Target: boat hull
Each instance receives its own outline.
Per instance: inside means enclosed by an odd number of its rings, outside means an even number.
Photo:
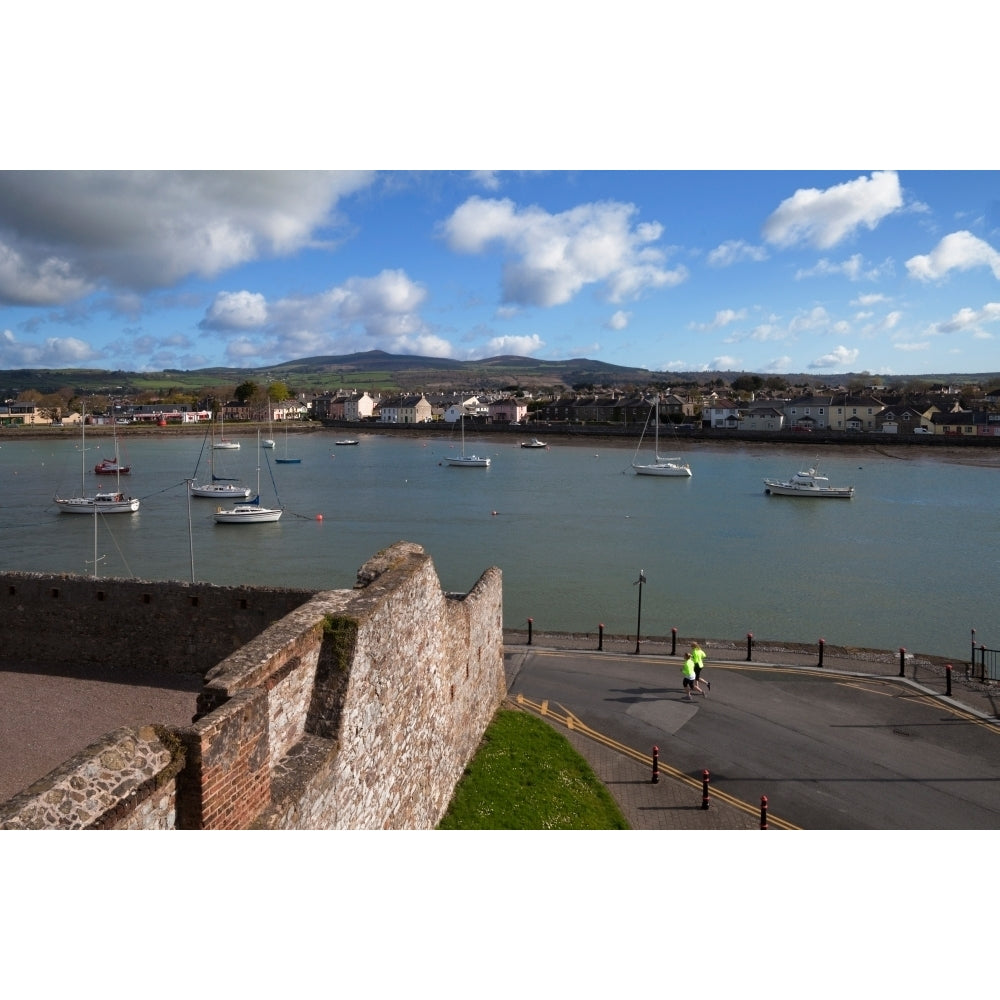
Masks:
[[[248,488],[221,484],[205,484],[201,485],[191,484],[191,495],[197,497],[236,501],[242,499],[249,499],[252,491]]]
[[[488,458],[481,458],[477,456],[462,456],[458,457],[450,457],[446,459],[447,464],[454,467],[475,468],[486,468],[490,466],[491,460]]]
[[[214,519],[216,524],[244,524],[277,522],[283,513],[282,509],[269,509],[250,504],[244,505],[237,505],[228,510],[219,509],[214,513]]]
[[[854,487],[826,487],[765,480],[765,492],[772,495],[820,498],[849,499],[853,497]]]
[[[95,494],[95,497],[81,497],[61,499],[55,497],[55,502],[61,512],[75,514],[94,515],[95,512],[103,514],[126,513],[133,513],[139,511],[140,503],[139,498],[127,498],[120,494]]]
[[[658,463],[645,465],[639,464],[634,464],[633,468],[637,475],[686,478],[691,477],[691,471],[689,467],[685,465],[678,465],[671,463]]]

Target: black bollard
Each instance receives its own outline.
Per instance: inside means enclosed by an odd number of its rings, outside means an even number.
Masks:
[[[529,617],[527,620],[528,626],[528,633],[527,644],[530,645],[532,644],[533,619]]]
[[[710,773],[706,768],[702,773],[703,792],[702,793],[702,804],[701,808],[706,811],[709,807],[709,787]]]
[[[905,648],[901,647],[899,649],[899,677],[905,677],[905,658],[906,652]]]
[[[672,626],[671,633],[671,638],[672,642],[671,647],[671,656],[676,655],[677,633],[677,628]]]
[[[747,650],[746,661],[751,661],[752,657],[752,649],[753,635],[750,631],[747,634]]]
[[[823,667],[823,662],[825,642],[824,638],[820,638],[818,642],[819,654],[817,667]]]
[[[652,774],[651,783],[655,784],[659,782],[658,751],[658,747],[654,745],[652,755]]]
[[[946,664],[946,696],[951,697],[952,695],[952,664]]]
[[[760,816],[760,829],[764,830],[768,829],[767,820],[767,807],[768,801],[766,795],[761,795]]]
[[[604,625],[602,622],[599,626],[599,639],[598,650],[601,651],[603,650],[603,641]]]

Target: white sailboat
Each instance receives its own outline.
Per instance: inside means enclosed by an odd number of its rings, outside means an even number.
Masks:
[[[214,452],[214,422],[210,426],[213,447],[209,452],[210,481],[198,483],[197,479],[191,479],[190,484],[190,495],[197,497],[236,501],[249,498],[251,494],[251,489],[239,484],[237,479],[217,475],[217,470]]]
[[[637,475],[668,477],[688,477],[692,475],[689,465],[681,462],[678,457],[664,458],[658,454],[659,409],[659,395],[657,395],[655,403],[649,414],[633,459],[632,466]],[[644,436],[650,419],[655,419],[655,430],[654,461],[641,464],[638,459]]]
[[[273,427],[272,423],[273,417],[273,405],[268,395],[267,408],[268,406],[268,437],[262,440],[261,445],[263,449],[271,450],[275,449],[276,445],[273,435]]]
[[[140,502],[138,498],[127,497],[117,488],[113,491],[97,491],[90,498],[86,494],[86,458],[85,429],[86,423],[85,410],[81,410],[81,473],[82,489],[78,497],[61,498],[57,495],[53,498],[60,512],[69,513],[95,515],[99,513],[107,514],[118,513],[133,513],[139,510]],[[120,487],[120,482],[116,482],[116,487]]]
[[[446,461],[448,465],[458,467],[473,467],[482,468],[489,467],[491,463],[490,457],[481,457],[474,454],[470,455],[466,455],[465,447],[464,428],[464,414],[460,416],[461,428],[461,456],[447,456]]]
[[[284,511],[280,508],[268,508],[260,505],[260,454],[261,444],[260,433],[258,429],[257,494],[254,499],[245,503],[238,503],[228,510],[219,507],[213,516],[216,524],[243,524],[273,522],[277,522]]]
[[[240,447],[240,442],[225,438],[224,433],[224,413],[220,409],[220,435],[219,439],[213,442],[213,449],[220,450],[238,450]]]

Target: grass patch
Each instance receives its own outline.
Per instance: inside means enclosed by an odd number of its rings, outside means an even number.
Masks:
[[[610,793],[568,741],[545,722],[525,712],[502,708],[492,721],[473,760],[469,763],[438,830],[589,830],[630,829]]]

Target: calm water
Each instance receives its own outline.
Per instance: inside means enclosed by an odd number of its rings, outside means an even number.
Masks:
[[[334,447],[342,430],[289,436],[288,450],[302,465],[275,465],[272,458],[284,455],[284,438],[262,461],[261,502],[285,506],[279,524],[224,526],[211,520],[216,501],[186,497],[185,480],[193,475],[202,449],[201,440],[147,437],[126,440],[134,475],[122,478],[123,491],[143,498],[139,514],[106,516],[97,523],[98,576],[188,580],[193,579],[223,584],[254,583],[321,589],[352,587],[358,566],[397,539],[418,542],[431,555],[446,590],[467,591],[489,565],[504,570],[504,623],[517,629],[532,616],[536,629],[635,633],[639,570],[644,570],[641,632],[741,639],[750,630],[757,638],[909,649],[959,658],[967,655],[971,627],[986,646],[1000,647],[1000,520],[997,515],[1000,454],[976,456],[986,467],[920,457],[916,450],[833,449],[821,454],[821,466],[834,485],[855,484],[855,499],[819,501],[765,496],[762,481],[815,463],[815,451],[759,446],[681,445],[694,470],[691,480],[636,477],[629,467],[633,448],[605,442],[554,443],[548,451],[521,450],[515,442],[467,437],[467,451],[492,456],[491,469],[451,468],[441,463],[459,444],[449,433],[417,439],[361,434],[359,447]],[[0,450],[4,569],[94,574],[94,521],[90,517],[58,514],[51,496],[80,492],[80,449],[64,441],[4,441]],[[256,441],[247,436],[240,452],[215,452],[224,469],[255,485]],[[88,441],[87,469],[111,450],[104,440]],[[87,471],[87,493],[114,483]]]

